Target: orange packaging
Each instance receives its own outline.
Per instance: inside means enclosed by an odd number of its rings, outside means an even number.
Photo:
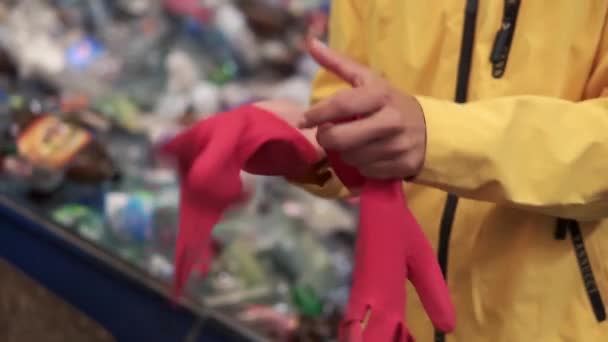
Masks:
[[[20,136],[17,141],[17,145],[19,154],[33,164],[39,167],[53,170],[62,169],[90,142],[92,138],[89,132],[74,125],[68,124],[53,116],[44,115],[30,124]]]

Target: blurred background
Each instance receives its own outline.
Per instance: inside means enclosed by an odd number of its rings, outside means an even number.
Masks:
[[[308,23],[326,20],[330,5],[329,0],[0,0],[0,341],[334,341],[337,335],[336,328],[347,298],[353,251],[356,204],[316,199],[282,180],[243,174],[247,196],[213,231],[213,242],[206,251],[212,263],[200,265],[191,277],[186,297],[178,303],[171,303],[170,288],[173,275],[173,254],[177,230],[178,186],[174,170],[156,157],[153,149],[198,120],[258,99],[281,98],[307,105],[311,80],[318,66],[304,53],[303,40]]]

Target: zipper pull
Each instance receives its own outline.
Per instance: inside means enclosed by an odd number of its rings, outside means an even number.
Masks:
[[[511,27],[510,23],[503,23],[501,29],[497,32],[493,48],[490,59],[492,63],[496,64],[499,63],[505,59],[505,50],[508,43],[509,36],[511,35]]]
[[[498,78],[502,77],[505,71],[512,41],[518,12],[520,3],[520,0],[505,0],[505,5],[502,23],[500,28],[496,35],[493,48],[490,56],[490,60],[492,64],[492,74],[494,78]]]

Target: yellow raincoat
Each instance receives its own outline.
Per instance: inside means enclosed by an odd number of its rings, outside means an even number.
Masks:
[[[405,185],[410,206],[430,239],[437,246],[440,224],[447,191],[459,196],[449,244],[448,282],[457,311],[457,328],[446,340],[464,342],[486,341],[497,342],[603,342],[608,341],[608,322],[602,320],[603,304],[608,297],[608,221],[602,219],[608,217],[608,96],[608,65],[608,0],[548,0],[524,1],[474,0],[333,0],[330,24],[330,46],[383,74],[396,87],[418,98],[425,112],[428,133],[427,154],[424,168],[413,184]],[[408,287],[408,325],[419,342],[433,342],[433,330],[412,288]],[[322,70],[313,84],[313,102],[328,96],[347,85]],[[333,197],[349,195],[335,177],[322,186],[303,185],[320,196]],[[579,220],[581,235],[559,233],[556,229],[557,217]],[[467,104],[453,103],[458,84],[459,91],[468,90]],[[497,33],[502,26],[507,38],[495,44]],[[472,46],[470,55],[461,56],[467,40]],[[465,30],[465,8],[468,4],[471,19]],[[498,58],[492,62],[490,56],[498,51]],[[465,71],[468,60],[471,64],[470,72]]]

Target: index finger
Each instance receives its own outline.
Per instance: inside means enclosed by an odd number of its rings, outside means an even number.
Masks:
[[[368,68],[356,62],[348,57],[333,50],[322,42],[315,38],[309,37],[307,40],[307,47],[310,54],[315,60],[320,65],[343,80],[347,82],[352,86],[359,86],[366,82],[370,77],[370,72]]]

